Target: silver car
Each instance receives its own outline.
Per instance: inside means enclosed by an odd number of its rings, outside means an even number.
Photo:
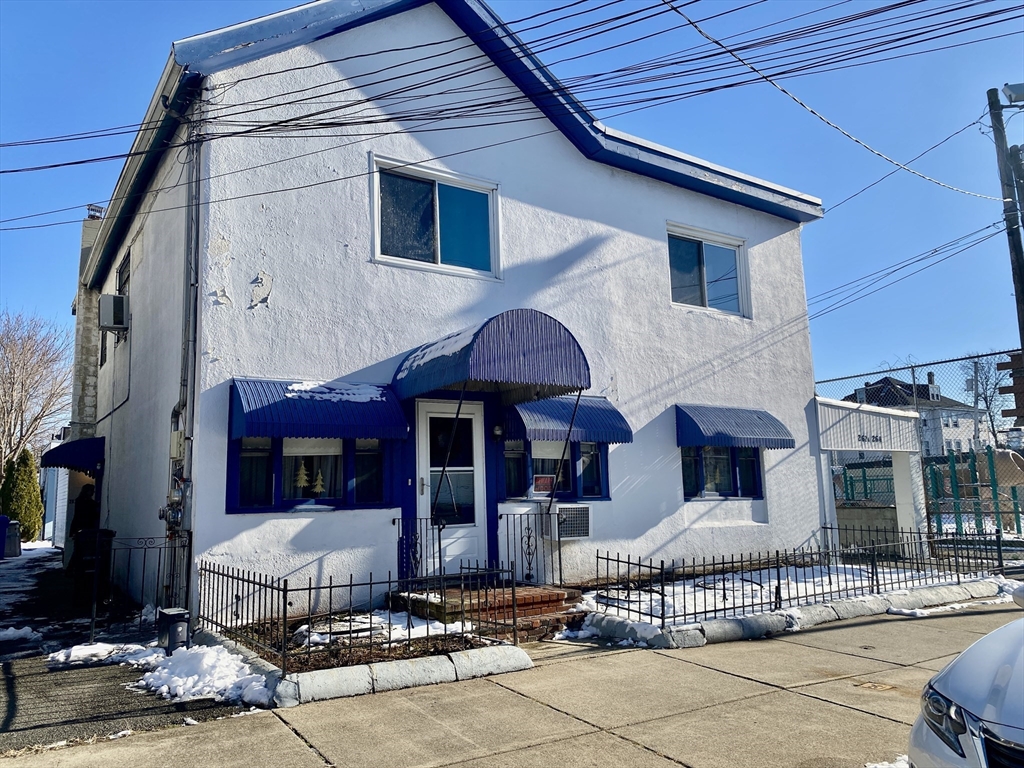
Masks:
[[[982,637],[931,679],[922,693],[921,711],[911,731],[909,757],[912,768],[1024,768],[1024,619],[1018,619]],[[1014,602],[1024,608],[1024,586],[1017,588],[1013,595]]]

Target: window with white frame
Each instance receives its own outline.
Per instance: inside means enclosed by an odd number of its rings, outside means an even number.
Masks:
[[[465,270],[489,275],[497,274],[494,229],[494,213],[496,186],[443,174],[402,167],[394,167],[381,163],[378,167],[378,210],[377,214],[378,238],[377,255],[383,260],[396,260],[407,265],[433,266],[444,271]]]
[[[672,303],[705,307],[739,315],[744,315],[744,278],[740,242],[735,240],[723,238],[716,242],[712,236],[691,235],[682,230],[672,230],[668,238]]]

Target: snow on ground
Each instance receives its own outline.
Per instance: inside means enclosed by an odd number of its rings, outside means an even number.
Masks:
[[[267,707],[273,702],[264,675],[255,674],[241,658],[220,646],[196,646],[178,649],[168,658],[161,648],[150,645],[94,643],[74,646],[48,655],[48,665],[52,668],[120,664],[146,670],[134,687],[143,690],[150,690],[168,700],[181,701],[203,698]]]
[[[414,639],[443,634],[463,634],[472,632],[474,624],[467,622],[443,623],[434,619],[426,620],[403,612],[379,610],[369,614],[346,616],[338,616],[331,626],[325,621],[318,622],[311,632],[309,625],[301,625],[293,634],[293,641],[300,645],[328,645],[334,640],[344,642],[351,638],[367,638],[371,636],[375,644],[399,643]],[[429,600],[431,596],[422,596]]]
[[[31,628],[26,626],[19,629],[12,627],[0,630],[0,641],[23,640],[35,641],[42,639],[42,635]]]
[[[907,755],[898,755],[893,762],[869,763],[865,764],[865,768],[910,768],[909,759]]]
[[[768,568],[758,571],[712,575],[666,583],[663,594],[659,588],[635,589],[606,589],[586,592],[576,609],[583,610],[585,605],[594,604],[609,614],[630,618],[644,618],[660,625],[662,615],[674,624],[764,612],[775,609],[777,596],[782,609],[840,599],[867,599],[872,596],[874,582],[870,565],[847,564],[843,565],[803,567]],[[877,567],[879,583],[902,587],[885,593],[905,591],[907,587],[956,583],[955,574],[920,572],[909,582],[907,572]],[[792,616],[794,628],[799,628],[799,617],[795,612]]]
[[[60,551],[50,546],[49,542],[31,542],[22,544],[22,556],[0,560],[0,611],[8,609],[24,598],[34,585],[36,573],[42,568],[59,568],[63,566],[60,557],[53,557],[51,561],[46,562],[46,556],[59,555]]]

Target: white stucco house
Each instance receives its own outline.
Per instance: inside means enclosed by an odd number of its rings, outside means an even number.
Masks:
[[[509,554],[503,526],[514,515],[564,507],[562,565],[566,581],[591,576],[597,548],[663,559],[796,546],[818,536],[830,480],[819,451],[800,239],[802,225],[822,216],[820,200],[613,130],[596,121],[480,0],[322,0],[295,9],[176,42],[104,217],[85,237],[78,303],[79,370],[73,428],[98,468],[103,521],[121,537],[191,530],[195,557],[281,576],[340,577],[410,571],[410,532],[429,533],[449,568],[462,558],[492,562]],[[99,296],[128,296],[124,330],[98,332]]]

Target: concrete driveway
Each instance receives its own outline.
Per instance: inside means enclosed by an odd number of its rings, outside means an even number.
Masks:
[[[967,611],[916,618],[880,616],[835,623],[778,638],[669,651],[623,649],[564,642],[529,646],[536,668],[498,677],[305,705],[295,708],[136,735],[115,741],[13,758],[12,766],[55,766],[212,764],[220,766],[488,766],[690,766],[694,768],[735,768],[739,766],[785,766],[793,768],[857,768],[904,753],[923,684],[957,653],[994,628],[1021,616],[1018,607],[1005,603]]]

